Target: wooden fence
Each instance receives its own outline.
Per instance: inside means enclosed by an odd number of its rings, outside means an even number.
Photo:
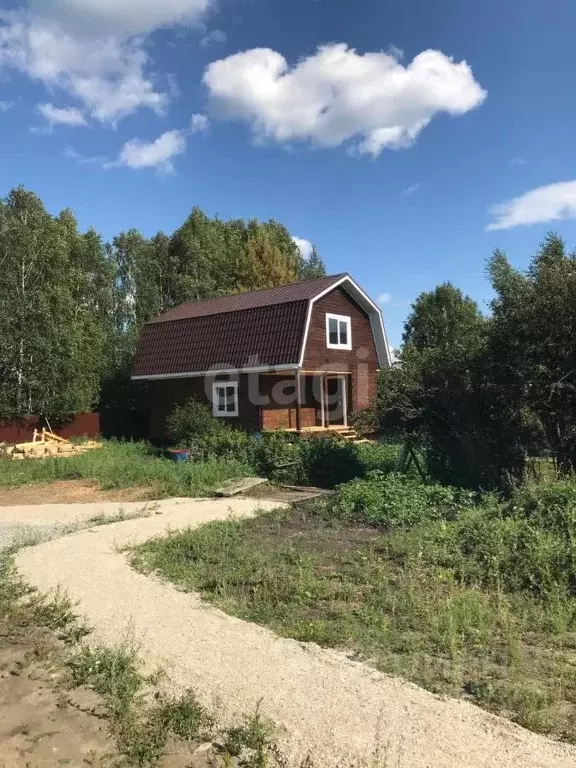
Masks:
[[[100,433],[100,418],[99,413],[92,412],[78,414],[64,421],[50,421],[50,426],[55,433],[65,438],[85,436],[95,439]],[[31,440],[34,429],[40,429],[48,426],[46,420],[37,416],[32,416],[15,420],[0,420],[0,442],[17,443]]]

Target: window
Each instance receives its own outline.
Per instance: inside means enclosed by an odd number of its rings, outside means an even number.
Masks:
[[[345,349],[352,350],[351,333],[351,321],[350,317],[330,314],[326,314],[326,321],[327,347],[334,349]]]
[[[217,382],[213,384],[213,415],[219,417],[237,417],[239,412],[238,409],[238,382]]]

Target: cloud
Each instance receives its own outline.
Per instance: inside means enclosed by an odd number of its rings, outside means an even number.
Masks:
[[[198,22],[210,6],[210,0],[119,0],[29,0],[29,6],[39,15],[55,18],[81,31],[95,31],[100,35],[129,35],[146,33],[159,28],[172,26],[176,24]]]
[[[387,292],[383,292],[378,298],[378,303],[381,304],[386,304],[390,302],[392,298],[391,294]]]
[[[215,44],[222,43],[226,42],[227,38],[226,34],[223,30],[219,29],[213,29],[203,36],[200,40],[200,46],[205,47]]]
[[[313,244],[306,239],[293,236],[292,240],[295,244],[299,250],[302,257],[307,260],[311,255],[313,248]]]
[[[417,182],[401,190],[401,196],[408,197],[412,195],[422,187],[421,183]]]
[[[88,165],[92,164],[105,166],[104,165],[109,162],[107,157],[98,155],[96,156],[85,156],[78,152],[73,147],[69,146],[64,150],[64,156],[77,162],[78,165]]]
[[[149,74],[150,60],[146,45],[146,35],[156,29],[181,23],[196,23],[214,0],[163,0],[157,3],[146,0],[29,0],[30,11],[0,11],[0,70],[15,70],[44,85],[51,93],[58,89],[79,102],[87,115],[103,123],[115,124],[118,120],[142,108],[150,109],[159,114],[165,110],[169,96]],[[173,91],[169,79],[165,78],[168,91]]]
[[[495,220],[487,226],[487,231],[503,230],[519,226],[565,219],[576,219],[576,181],[556,183],[534,189],[520,196],[492,207],[489,211]]]
[[[509,161],[508,165],[510,166],[508,167],[518,167],[526,165],[526,161],[524,158],[520,157],[512,157]]]
[[[133,169],[153,168],[163,173],[171,173],[175,170],[171,159],[185,151],[186,145],[185,131],[173,130],[164,133],[155,140],[149,143],[137,139],[133,139],[125,143],[117,161],[106,163],[105,167],[109,168],[123,166]]]
[[[206,68],[203,79],[208,90],[214,114],[225,119],[235,119],[247,122],[258,140],[268,139],[280,143],[303,141],[322,147],[337,147],[346,143],[354,153],[377,156],[385,148],[396,149],[410,146],[435,115],[444,112],[453,115],[461,115],[479,106],[488,95],[476,81],[467,62],[456,63],[439,51],[425,50],[404,67],[394,56],[384,52],[360,54],[343,43],[320,46],[316,52],[291,67],[280,53],[268,48],[251,49],[213,62]]]
[[[200,114],[193,114],[190,121],[190,133],[197,133],[202,132],[207,130],[209,125],[209,121],[206,115]]]
[[[52,127],[57,124],[72,126],[83,126],[87,125],[86,121],[80,110],[74,107],[69,107],[59,108],[50,103],[38,105],[38,109]]]
[[[0,101],[0,111],[1,113],[5,113],[12,109],[15,105],[15,101]]]

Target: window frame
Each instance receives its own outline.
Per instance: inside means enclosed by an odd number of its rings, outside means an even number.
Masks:
[[[326,313],[326,340],[327,348],[331,349],[348,350],[352,350],[352,340],[351,317],[330,313]],[[336,344],[330,342],[330,320],[336,320],[338,323],[338,339],[340,339],[340,323],[343,322],[346,324],[347,332],[347,344],[341,344],[339,340]]]
[[[213,383],[212,388],[212,394],[213,416],[219,418],[233,418],[239,416],[238,381],[218,381]],[[233,396],[234,400],[234,411],[227,411],[229,410],[220,411],[218,407],[219,405],[219,399],[218,390],[224,388],[233,388],[234,392]],[[224,395],[225,403],[225,408],[227,404],[227,394]]]

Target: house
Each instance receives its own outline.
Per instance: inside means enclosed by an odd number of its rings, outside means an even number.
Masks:
[[[282,429],[299,431],[345,427],[352,412],[367,407],[375,394],[378,368],[390,365],[390,355],[380,309],[348,274],[337,274],[274,288],[185,303],[153,319],[142,329],[132,379],[147,382],[150,412],[150,438],[160,440],[167,438],[167,418],[174,408],[192,396],[209,401],[215,416],[251,431]]]

